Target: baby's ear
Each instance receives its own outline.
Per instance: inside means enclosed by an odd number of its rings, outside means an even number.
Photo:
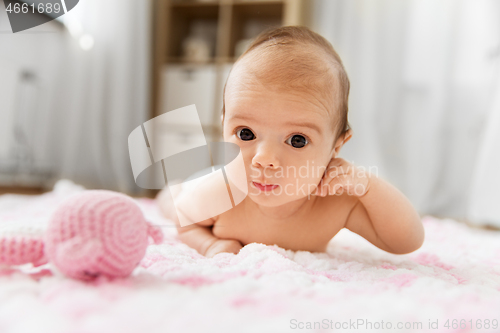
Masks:
[[[352,137],[353,132],[352,129],[349,129],[344,133],[343,138],[343,144],[347,143]]]
[[[348,142],[352,137],[352,129],[348,129],[347,131],[340,135],[339,139],[338,137],[336,144],[335,142],[334,155],[335,157],[339,155],[340,151],[344,144]]]

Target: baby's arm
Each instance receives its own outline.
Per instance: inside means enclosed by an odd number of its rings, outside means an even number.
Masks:
[[[193,248],[199,253],[208,257],[212,257],[217,254],[223,252],[228,252],[237,254],[242,247],[242,244],[236,240],[222,239],[215,237],[212,232],[212,227],[215,222],[214,217],[197,223],[182,227],[180,226],[171,195],[168,191],[168,189],[163,189],[158,196],[157,199],[160,209],[164,216],[174,221],[177,225],[178,235],[179,239],[187,245]]]
[[[418,214],[409,201],[399,190],[387,182],[371,174],[370,178],[368,191],[362,196],[358,198],[358,202],[352,210],[345,225],[345,228],[360,235],[378,247],[388,252],[399,254],[404,254],[412,252],[420,248],[424,240],[424,229]]]
[[[214,236],[212,232],[211,227],[194,224],[189,226],[183,227],[178,226],[177,229],[179,233],[179,239],[186,244],[196,250],[201,254],[210,258],[221,252],[227,252],[237,254],[242,247],[242,245],[239,241],[230,239],[221,239]]]

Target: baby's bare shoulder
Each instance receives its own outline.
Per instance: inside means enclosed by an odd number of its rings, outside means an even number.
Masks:
[[[232,205],[228,196],[229,188],[225,182],[223,176],[216,173],[212,173],[170,187],[170,194],[165,189],[158,198],[163,211],[172,213],[176,211],[177,218],[183,221],[182,225],[186,225],[195,223],[202,226],[211,226],[216,222],[220,212],[228,209]]]
[[[317,197],[317,202],[314,208],[315,214],[317,214],[320,221],[338,226],[344,227],[350,213],[355,206],[358,202],[358,199],[356,197],[350,196],[344,193],[340,195],[333,195],[322,197]]]

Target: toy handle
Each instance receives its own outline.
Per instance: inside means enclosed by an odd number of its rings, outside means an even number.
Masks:
[[[39,266],[49,262],[44,253],[44,241],[42,236],[9,236],[7,235],[0,238],[0,264],[9,265],[20,265],[28,263],[33,263],[34,266]]]
[[[164,238],[163,232],[160,228],[147,221],[148,228],[147,230],[148,236],[150,236],[153,240],[155,244],[161,244],[163,241],[163,236]]]

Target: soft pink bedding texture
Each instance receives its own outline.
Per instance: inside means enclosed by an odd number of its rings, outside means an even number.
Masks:
[[[139,267],[128,278],[110,280],[102,278],[92,282],[82,282],[65,277],[49,264],[38,267],[30,265],[0,268],[0,332],[73,333],[96,332],[427,332],[500,332],[500,232],[474,229],[451,219],[439,219],[428,216],[422,218],[426,233],[425,244],[412,254],[396,255],[384,252],[357,235],[344,229],[331,241],[327,253],[296,252],[256,243],[245,246],[238,255],[224,253],[208,259],[178,240],[172,222],[161,217],[154,199],[136,199],[148,221],[161,226],[166,239],[159,245],[150,245]],[[42,232],[55,207],[70,195],[84,189],[68,181],[59,181],[52,192],[37,196],[0,195],[0,234],[11,232]]]

